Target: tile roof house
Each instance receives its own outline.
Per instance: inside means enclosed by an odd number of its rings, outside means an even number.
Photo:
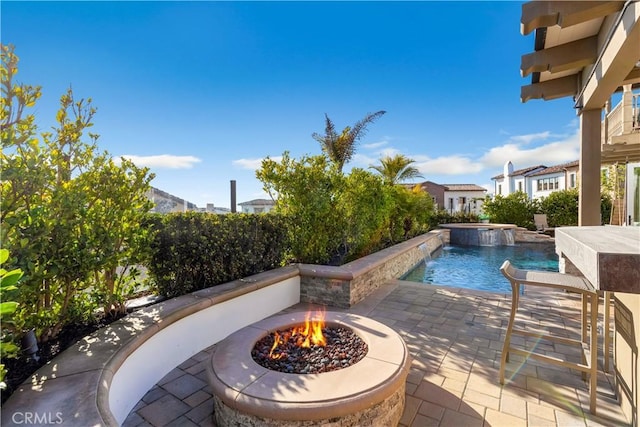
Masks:
[[[242,207],[242,213],[265,213],[271,211],[275,206],[275,201],[268,199],[256,199],[248,201],[237,204]]]
[[[418,184],[425,191],[431,195],[438,209],[446,209],[449,213],[464,212],[469,212],[478,214],[482,213],[482,203],[486,195],[486,188],[473,184],[438,184],[431,181],[424,181],[426,182],[415,184],[406,184],[405,186],[411,188]]]
[[[506,196],[517,191],[524,192],[531,199],[535,199],[548,196],[551,192],[561,190],[569,189],[577,187],[577,178],[579,170],[579,160],[556,165],[548,167],[544,165],[539,165],[517,170],[513,170],[513,166],[511,162],[506,162],[503,174],[492,177],[496,195]]]

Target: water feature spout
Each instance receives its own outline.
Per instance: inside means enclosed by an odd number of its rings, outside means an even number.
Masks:
[[[514,246],[515,244],[515,240],[514,229],[502,229],[502,234],[504,239],[504,244],[508,246]]]
[[[473,246],[500,246],[504,245],[515,246],[515,233],[516,225],[512,224],[461,223],[459,224],[440,224],[439,227],[450,230],[450,241],[452,245]]]
[[[417,247],[422,251],[423,255],[423,259],[426,265],[431,259],[432,259],[430,250],[429,249],[426,243],[422,243]]]
[[[495,229],[484,229],[478,228],[478,242],[479,246],[496,246],[498,241],[497,234]]]

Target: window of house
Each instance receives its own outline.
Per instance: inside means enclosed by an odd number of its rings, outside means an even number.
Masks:
[[[498,194],[502,194],[502,185],[498,185]]]
[[[449,208],[451,212],[453,211],[454,201],[454,199],[453,198],[449,198]]]
[[[262,213],[264,212],[264,208],[260,207],[261,208],[254,208],[254,213]]]
[[[553,178],[549,178],[539,179],[537,182],[537,190],[540,191],[547,190],[551,190],[551,191],[559,189],[559,177],[555,177]]]
[[[576,186],[576,175],[575,173],[571,173],[569,177],[570,179],[570,188],[575,188]]]
[[[518,191],[522,192],[523,191],[522,182],[520,182],[522,181],[518,182]]]

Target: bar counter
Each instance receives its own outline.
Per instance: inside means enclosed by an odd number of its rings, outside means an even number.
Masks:
[[[559,227],[555,229],[555,239],[556,251],[559,256],[568,259],[591,283],[596,289],[607,291],[640,294],[640,227],[632,227],[606,226]]]

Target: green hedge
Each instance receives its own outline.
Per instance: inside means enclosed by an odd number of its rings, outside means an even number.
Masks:
[[[152,226],[156,232],[151,246],[152,252],[148,273],[155,282],[159,294],[169,297],[173,297],[234,280],[281,266],[285,257],[285,252],[289,246],[286,240],[286,219],[280,215],[270,214],[266,215],[242,214],[219,215],[204,213],[187,212],[183,213],[163,215],[155,215],[151,217]]]
[[[431,215],[429,224],[431,229],[437,229],[439,224],[458,223],[476,223],[480,221],[479,217],[476,213],[470,212],[461,212],[449,213],[446,209],[441,209]]]

